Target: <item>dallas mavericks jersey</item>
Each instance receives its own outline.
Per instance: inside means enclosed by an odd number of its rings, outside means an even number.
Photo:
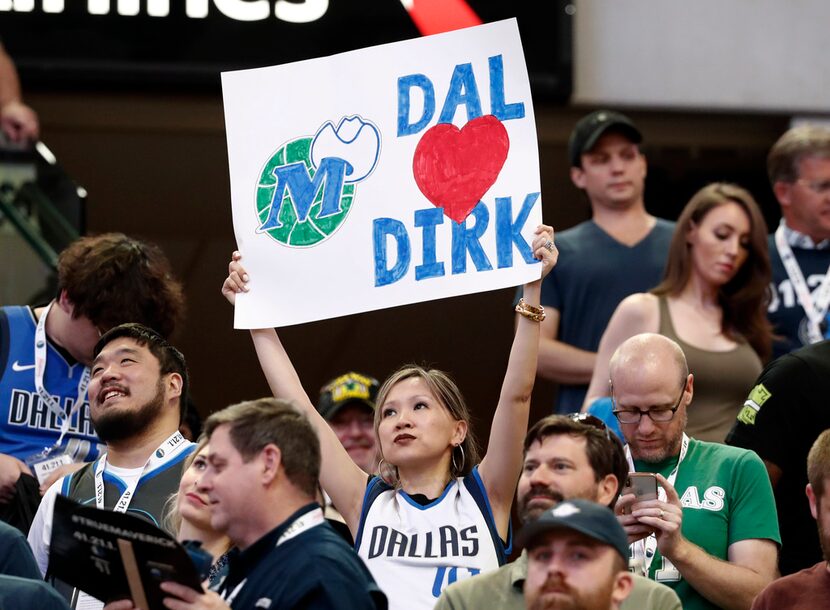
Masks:
[[[0,453],[11,455],[22,460],[53,445],[59,438],[61,422],[41,400],[35,388],[34,349],[36,322],[32,311],[29,307],[13,306],[0,308]],[[70,363],[50,342],[47,346],[47,362],[44,378],[44,386],[66,413],[70,412],[77,397],[79,383],[85,368],[82,363]],[[72,416],[70,427],[63,444],[75,461],[84,461],[98,457],[98,440],[91,422],[88,401]]]
[[[484,487],[476,466],[470,474],[450,482],[441,497],[423,507],[401,490],[396,490],[376,476],[370,481],[363,504],[355,548],[370,570],[376,582],[388,597],[390,610],[433,608],[443,589],[453,582],[495,569],[504,564],[509,550],[500,539]]]

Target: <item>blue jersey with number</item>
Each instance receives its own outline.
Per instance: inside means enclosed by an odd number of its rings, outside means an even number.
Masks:
[[[377,583],[387,596],[390,610],[433,609],[444,588],[453,582],[495,569],[504,564],[509,553],[510,539],[506,546],[499,537],[485,489],[476,466],[468,476],[451,481],[439,498],[425,506],[418,503],[402,490],[394,489],[376,476],[370,481],[364,500],[355,548],[368,567]]]
[[[10,455],[22,460],[51,446],[58,440],[62,421],[41,400],[35,388],[35,361],[34,346],[36,322],[33,312],[29,307],[14,306],[0,308],[0,453]],[[70,412],[77,398],[78,386],[84,371],[84,364],[69,362],[62,353],[47,341],[44,387],[66,413]],[[62,445],[76,461],[88,461],[98,456],[98,440],[91,422],[88,403],[84,395],[84,405],[72,416],[70,426]]]

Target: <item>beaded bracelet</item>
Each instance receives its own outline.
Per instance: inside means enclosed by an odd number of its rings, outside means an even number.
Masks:
[[[534,306],[529,304],[521,297],[515,308],[515,311],[524,317],[536,322],[542,322],[546,316],[543,306]]]

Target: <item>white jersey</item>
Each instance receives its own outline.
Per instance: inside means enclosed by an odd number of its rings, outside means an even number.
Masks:
[[[510,535],[506,547],[499,537],[485,489],[476,468],[470,474],[450,482],[441,497],[423,507],[401,490],[396,490],[377,477],[370,480],[364,500],[355,548],[370,570],[376,582],[387,596],[390,610],[433,609],[444,588],[453,582],[495,569],[504,564],[510,551]]]

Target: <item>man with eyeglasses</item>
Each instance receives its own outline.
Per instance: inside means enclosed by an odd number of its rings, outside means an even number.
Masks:
[[[777,576],[777,553],[780,540],[776,512],[771,486],[764,465],[754,452],[688,438],[684,431],[693,393],[693,381],[682,350],[674,341],[657,334],[639,334],[625,341],[611,358],[610,373],[614,411],[627,442],[626,453],[631,471],[655,473],[660,487],[657,499],[637,501],[633,493],[621,496],[615,510],[630,539],[634,567],[648,577],[672,587],[681,599],[684,610],[720,609],[749,610],[755,596]]]
[[[782,221],[769,240],[770,256],[772,268],[772,299],[769,306],[768,315],[776,334],[784,338],[774,344],[774,357],[830,337],[828,310],[830,303],[830,129],[812,125],[801,125],[788,130],[771,148],[767,161],[768,176],[773,190],[781,207]]]
[[[588,500],[613,507],[628,474],[628,468],[620,441],[606,429],[601,420],[586,414],[552,415],[540,420],[529,430],[524,442],[525,457],[517,491],[517,513],[523,526],[533,523],[544,513],[564,501],[576,499]],[[524,587],[528,571],[528,556],[524,551],[516,560],[494,571],[452,584],[443,591],[435,610],[476,610],[480,608],[498,608],[502,610],[519,610],[525,608]],[[621,610],[681,610],[680,600],[671,589],[634,574],[632,591],[621,605]],[[568,583],[566,578],[566,583],[562,584],[563,596],[576,603],[579,594],[574,583]]]

